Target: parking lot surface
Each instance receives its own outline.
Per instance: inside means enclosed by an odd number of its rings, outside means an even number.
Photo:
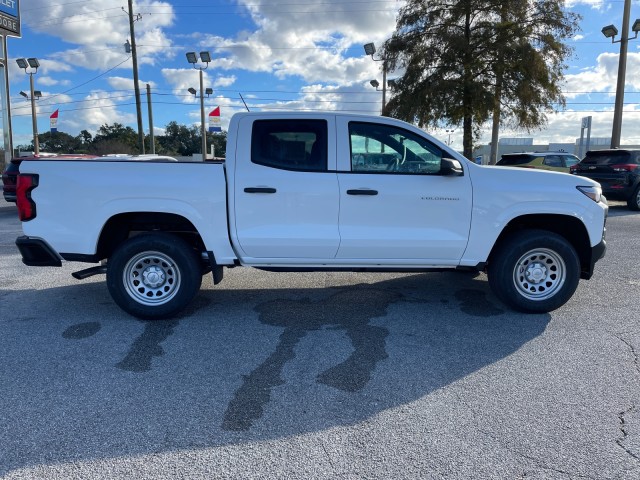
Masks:
[[[224,282],[214,287],[208,275],[190,308],[177,319],[144,323],[124,313],[111,301],[102,275],[78,282],[70,274],[88,265],[67,263],[61,268],[24,267],[13,241],[21,232],[14,205],[0,202],[0,479],[198,478],[411,479],[640,479],[640,301],[639,215],[613,203],[607,224],[608,251],[591,281],[581,281],[575,297],[563,308],[546,315],[525,315],[509,310],[491,294],[485,275],[464,273],[389,274],[316,273],[282,274],[239,268],[226,270]]]

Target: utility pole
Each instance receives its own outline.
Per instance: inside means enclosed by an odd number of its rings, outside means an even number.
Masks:
[[[148,111],[149,125],[150,147],[150,153],[155,155],[155,143],[153,125],[152,102],[151,97],[151,93],[150,84],[147,83],[146,86],[147,95]]]
[[[625,0],[623,12],[623,20],[622,33],[620,41],[620,48],[619,61],[616,92],[612,133],[611,148],[619,148],[620,144],[622,121],[622,114],[624,102],[624,94],[626,71],[626,66],[628,46],[628,36],[631,0]]]
[[[619,30],[613,25],[608,25],[602,28],[603,35],[607,38],[611,38],[612,43],[620,43],[620,49],[616,92],[612,133],[611,148],[620,148],[620,142],[624,101],[624,94],[627,58],[628,46],[628,41],[637,38],[640,31],[640,19],[636,19],[632,27],[632,31],[636,34],[632,37],[629,37],[629,31],[631,0],[625,0],[624,3],[622,32],[620,40],[614,40]]]
[[[5,154],[4,152],[5,167],[8,166],[13,156],[12,128],[11,117],[11,110],[9,88],[9,81],[7,60],[8,62],[7,35],[2,35],[2,49],[1,53],[2,59],[2,77],[1,81],[3,82],[2,94],[3,126],[4,142]]]
[[[32,116],[33,141],[34,145],[34,153],[37,157],[39,154],[39,141],[37,125],[37,121],[34,90],[34,85],[33,74],[30,74],[30,96]]]
[[[133,66],[133,71],[134,87],[136,104],[137,122],[138,134],[139,150],[141,154],[145,154],[144,139],[144,135],[142,121],[141,104],[139,83],[138,74],[137,54],[134,27],[134,20],[132,0],[128,0],[128,12],[130,29],[131,43],[131,50]],[[136,18],[137,21],[141,16],[137,15]]]

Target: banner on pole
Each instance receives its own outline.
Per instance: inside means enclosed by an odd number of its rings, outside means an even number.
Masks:
[[[222,131],[221,127],[220,112],[220,107],[217,107],[209,113],[209,133],[220,132]]]
[[[53,133],[57,132],[57,120],[58,122],[59,109],[55,109],[57,110],[51,114],[50,119],[50,129],[51,133]]]

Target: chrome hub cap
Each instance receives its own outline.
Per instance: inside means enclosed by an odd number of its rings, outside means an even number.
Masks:
[[[143,252],[131,258],[124,268],[123,275],[123,283],[129,295],[138,303],[155,306],[164,304],[173,298],[179,290],[181,282],[180,273],[172,259],[168,256],[160,252],[150,251],[152,252]]]
[[[566,267],[562,257],[552,250],[546,249],[534,249],[521,256],[516,264],[513,275],[514,284],[519,293],[530,300],[542,300],[552,297],[563,286],[566,278]]]

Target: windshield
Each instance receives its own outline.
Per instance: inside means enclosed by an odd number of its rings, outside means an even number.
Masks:
[[[611,165],[625,163],[629,162],[631,157],[630,153],[626,151],[612,152],[599,152],[588,152],[582,162],[583,164],[600,165]]]

